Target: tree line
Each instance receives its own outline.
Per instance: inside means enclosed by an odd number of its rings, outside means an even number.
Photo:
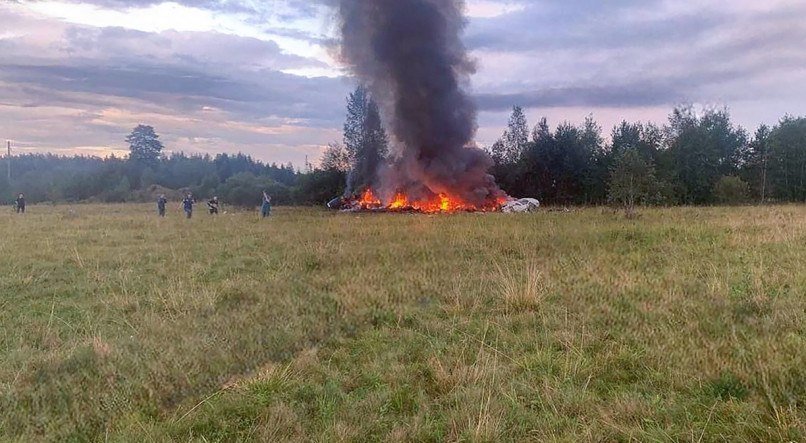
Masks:
[[[166,194],[169,198],[178,199],[187,191],[199,198],[217,196],[226,204],[245,207],[257,206],[261,203],[263,191],[269,192],[275,205],[319,205],[345,193],[362,189],[375,181],[378,172],[388,155],[388,137],[383,127],[378,106],[365,88],[360,87],[348,96],[343,143],[333,143],[325,151],[318,167],[307,162],[301,171],[290,164],[281,165],[264,163],[244,154],[188,155],[182,153],[164,154],[164,147],[154,127],[139,124],[124,140],[130,146],[127,159],[113,156],[106,158],[81,156],[65,157],[48,154],[28,154],[11,157],[13,178],[9,183],[6,177],[0,177],[0,194],[10,204],[18,193],[24,193],[29,203],[54,202],[153,202],[159,194]]]
[[[806,202],[806,118],[785,117],[772,127],[761,125],[751,137],[746,130],[733,123],[727,109],[707,109],[698,113],[691,105],[674,109],[665,125],[625,121],[611,129],[608,138],[591,115],[580,126],[565,121],[552,128],[545,117],[530,128],[523,108],[515,106],[502,137],[487,149],[495,163],[490,171],[507,194],[517,197],[535,197],[549,205],[590,205],[615,204],[629,208],[639,205],[714,204],[737,204],[751,202]],[[0,177],[0,193],[9,203],[17,193],[25,193],[29,203],[90,201],[107,202],[151,201],[161,192],[174,199],[188,191],[201,198],[218,196],[227,204],[247,207],[259,205],[264,190],[271,194],[276,205],[318,205],[345,193],[359,193],[374,182],[390,157],[389,138],[383,126],[379,108],[367,90],[361,86],[347,97],[347,109],[342,142],[328,145],[318,166],[306,164],[302,171],[291,165],[266,164],[245,154],[191,155],[180,153],[165,155],[163,145],[153,127],[139,124],[125,140],[130,150],[129,158],[63,157],[47,154],[28,154],[11,157],[13,178]]]
[[[761,125],[752,136],[733,122],[727,109],[707,109],[698,113],[691,105],[674,109],[665,125],[623,122],[613,128],[607,141],[601,127],[589,116],[580,126],[565,122],[552,129],[544,117],[530,130],[523,108],[515,106],[504,134],[489,150],[495,162],[493,172],[502,188],[511,195],[536,197],[545,203],[562,205],[617,204],[626,206],[658,204],[669,205],[737,204],[751,202],[806,202],[806,118],[784,117],[773,127]]]
[[[152,202],[162,193],[173,199],[180,199],[183,193],[191,192],[200,199],[218,196],[227,204],[246,207],[260,205],[264,189],[272,195],[273,202],[280,205],[307,204],[318,204],[342,190],[345,177],[345,173],[311,168],[306,171],[298,171],[291,163],[284,165],[266,164],[244,154],[190,155],[179,153],[164,156],[162,144],[152,126],[139,125],[126,139],[130,144],[129,158],[112,157],[104,158],[83,156],[65,157],[48,154],[26,154],[12,157],[12,181],[4,175],[0,178],[0,195],[5,196],[5,202],[9,204],[18,193],[24,193],[29,203],[54,202]]]

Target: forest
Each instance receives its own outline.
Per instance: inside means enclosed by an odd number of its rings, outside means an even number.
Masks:
[[[696,109],[690,105],[674,108],[665,124],[624,121],[606,133],[591,114],[581,125],[563,121],[553,128],[544,117],[531,128],[523,108],[515,106],[502,137],[487,149],[491,158],[490,171],[504,190],[513,197],[535,197],[550,205],[691,205],[806,202],[806,117],[783,116],[773,127],[762,124],[753,133],[733,123],[728,109]],[[343,140],[329,145],[316,165],[307,163],[303,166],[268,164],[243,154],[189,155],[180,152],[167,155],[154,127],[139,124],[125,140],[130,149],[129,157],[65,157],[48,154],[27,154],[10,157],[12,176],[0,178],[0,194],[8,204],[21,192],[29,202],[117,202],[150,201],[161,192],[173,199],[188,191],[201,198],[217,196],[230,205],[247,207],[259,204],[262,190],[269,192],[278,205],[319,205],[340,194],[355,192],[373,184],[383,163],[393,161],[389,141],[378,108],[366,90],[360,87],[348,96]]]

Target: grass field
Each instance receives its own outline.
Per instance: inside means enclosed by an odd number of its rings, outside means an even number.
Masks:
[[[5,441],[724,441],[806,441],[806,206],[751,208],[682,208],[645,210],[635,221],[599,209],[527,215],[467,214],[447,216],[334,214],[312,209],[280,209],[265,222],[252,213],[227,214],[214,219],[201,212],[190,222],[173,213],[164,221],[152,216],[152,205],[30,207],[27,215],[0,214],[5,233],[0,245],[0,440]]]

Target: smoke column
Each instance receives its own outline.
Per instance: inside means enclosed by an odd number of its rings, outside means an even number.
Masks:
[[[381,172],[380,193],[387,198],[397,191],[405,191],[411,199],[428,199],[439,193],[449,193],[473,205],[484,206],[492,204],[504,195],[488,172],[493,162],[483,150],[468,147],[477,130],[475,105],[463,90],[475,68],[460,38],[465,21],[462,15],[464,0],[338,0],[342,38],[341,56],[361,82],[367,85],[376,100],[381,104],[387,125],[395,139],[393,148],[397,158],[390,168]]]

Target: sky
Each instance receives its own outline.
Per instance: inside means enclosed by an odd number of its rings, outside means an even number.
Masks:
[[[340,141],[346,96],[356,83],[336,58],[337,18],[326,0],[0,0],[0,139],[11,139],[16,153],[49,152],[64,155],[124,155],[128,150],[123,138],[138,124],[154,125],[168,151],[205,154],[244,152],[264,161],[302,165],[306,158],[315,164],[327,143]],[[565,121],[580,123],[591,113],[607,132],[621,120],[664,123],[673,106],[728,107],[736,123],[752,131],[761,123],[774,124],[785,115],[806,116],[806,0],[467,0],[468,24],[462,37],[478,68],[467,88],[479,107],[478,145],[490,145],[501,135],[513,105],[525,106],[531,125],[544,115],[553,126]]]

